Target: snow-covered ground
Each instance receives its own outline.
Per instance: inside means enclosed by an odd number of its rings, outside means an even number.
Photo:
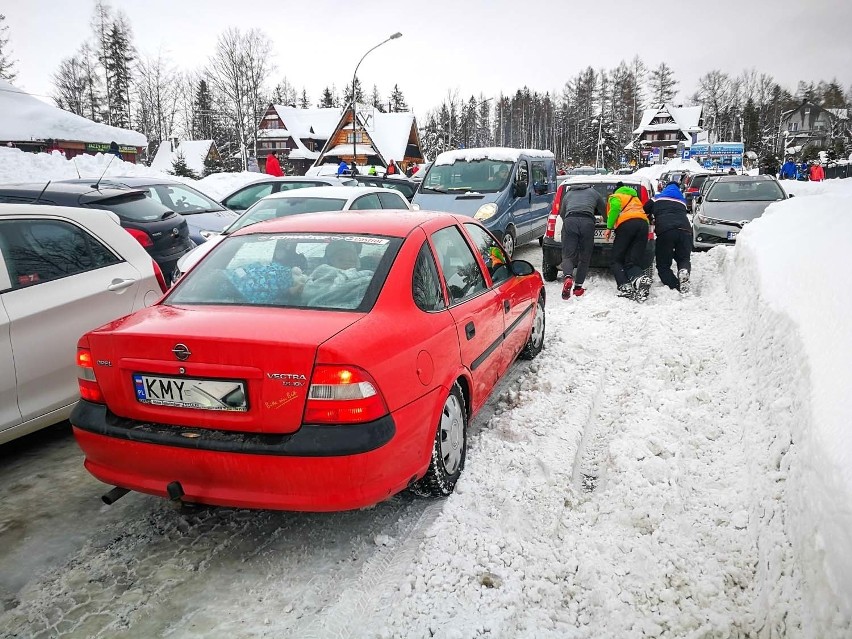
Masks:
[[[562,301],[559,283],[548,284],[546,348],[531,365],[520,365],[473,427],[466,469],[454,495],[440,502],[402,495],[360,512],[321,515],[206,509],[182,515],[152,497],[131,494],[112,507],[89,508],[83,522],[70,505],[102,490],[75,465],[73,445],[38,481],[22,463],[0,472],[0,546],[27,554],[28,576],[0,563],[0,584],[26,581],[0,611],[0,636],[53,637],[305,637],[680,638],[778,637],[826,639],[852,637],[852,409],[845,394],[852,385],[852,301],[843,287],[845,259],[852,249],[852,218],[843,217],[852,185],[832,180],[821,184],[783,183],[797,198],[775,204],[740,234],[736,248],[721,247],[693,257],[693,292],[685,298],[657,284],[644,306],[617,297],[611,276],[593,271],[584,298]],[[61,510],[79,541],[42,548],[20,532],[21,521],[38,520],[43,507],[56,519]],[[519,248],[519,256],[540,265],[541,251],[535,243]],[[62,521],[49,519],[54,537]]]

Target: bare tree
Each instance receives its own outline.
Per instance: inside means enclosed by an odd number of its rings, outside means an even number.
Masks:
[[[137,65],[137,79],[135,85],[137,101],[136,125],[148,138],[151,152],[174,132],[178,118],[180,99],[178,74],[160,54],[155,58],[139,58]]]
[[[272,48],[270,40],[259,30],[253,29],[245,33],[234,27],[221,34],[217,42],[215,54],[210,58],[207,74],[213,86],[224,98],[230,120],[240,144],[244,168],[248,166],[247,149],[252,148],[256,151],[258,122],[267,105],[267,97],[264,90],[266,79],[274,69],[269,59],[269,52]]]
[[[52,96],[58,107],[81,116],[86,116],[86,100],[88,83],[85,71],[85,67],[78,54],[62,60],[59,67],[52,76],[54,87]]]

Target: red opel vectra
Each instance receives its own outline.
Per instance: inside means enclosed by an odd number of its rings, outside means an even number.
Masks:
[[[410,486],[437,496],[450,494],[465,464],[467,423],[517,357],[534,358],[542,349],[545,330],[545,295],[541,277],[528,261],[507,261],[500,245],[477,221],[465,216],[408,211],[362,211],[308,214],[259,223],[229,236],[182,278],[158,304],[87,333],[79,340],[77,360],[81,400],[70,417],[89,472],[123,494],[128,489],[184,501],[238,507],[315,511],[345,510],[372,505]]]

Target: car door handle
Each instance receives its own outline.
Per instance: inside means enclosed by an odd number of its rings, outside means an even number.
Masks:
[[[120,291],[126,289],[132,285],[137,281],[134,279],[122,279],[116,278],[107,286],[107,290],[112,291]]]
[[[510,311],[511,305],[509,301],[510,300],[503,300],[503,309],[505,314],[509,313]]]
[[[470,340],[475,336],[475,327],[473,322],[469,322],[465,327],[465,331],[467,339]]]

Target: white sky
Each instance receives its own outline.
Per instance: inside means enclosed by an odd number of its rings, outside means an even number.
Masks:
[[[418,116],[439,104],[449,91],[458,90],[461,97],[510,93],[525,85],[537,91],[560,90],[565,82],[586,66],[609,69],[638,53],[650,68],[664,60],[674,69],[683,95],[692,95],[699,75],[716,68],[735,75],[747,67],[769,73],[792,92],[799,80],[838,79],[846,90],[852,83],[852,47],[848,32],[852,11],[851,0],[683,0],[659,3],[618,0],[595,2],[528,0],[524,1],[374,0],[354,3],[329,0],[288,0],[249,4],[227,0],[112,0],[130,19],[137,49],[146,56],[162,50],[181,68],[202,68],[213,49],[218,35],[230,26],[263,29],[275,44],[271,54],[277,67],[272,84],[286,76],[300,90],[304,86],[315,103],[323,87],[335,83],[339,92],[350,82],[357,61],[368,49],[398,30],[404,34],[367,56],[358,76],[368,92],[375,82],[385,100],[396,82]],[[62,58],[72,55],[88,35],[94,0],[0,0],[0,13],[5,13],[13,56],[18,60],[18,87],[44,96],[51,92],[51,77]]]

